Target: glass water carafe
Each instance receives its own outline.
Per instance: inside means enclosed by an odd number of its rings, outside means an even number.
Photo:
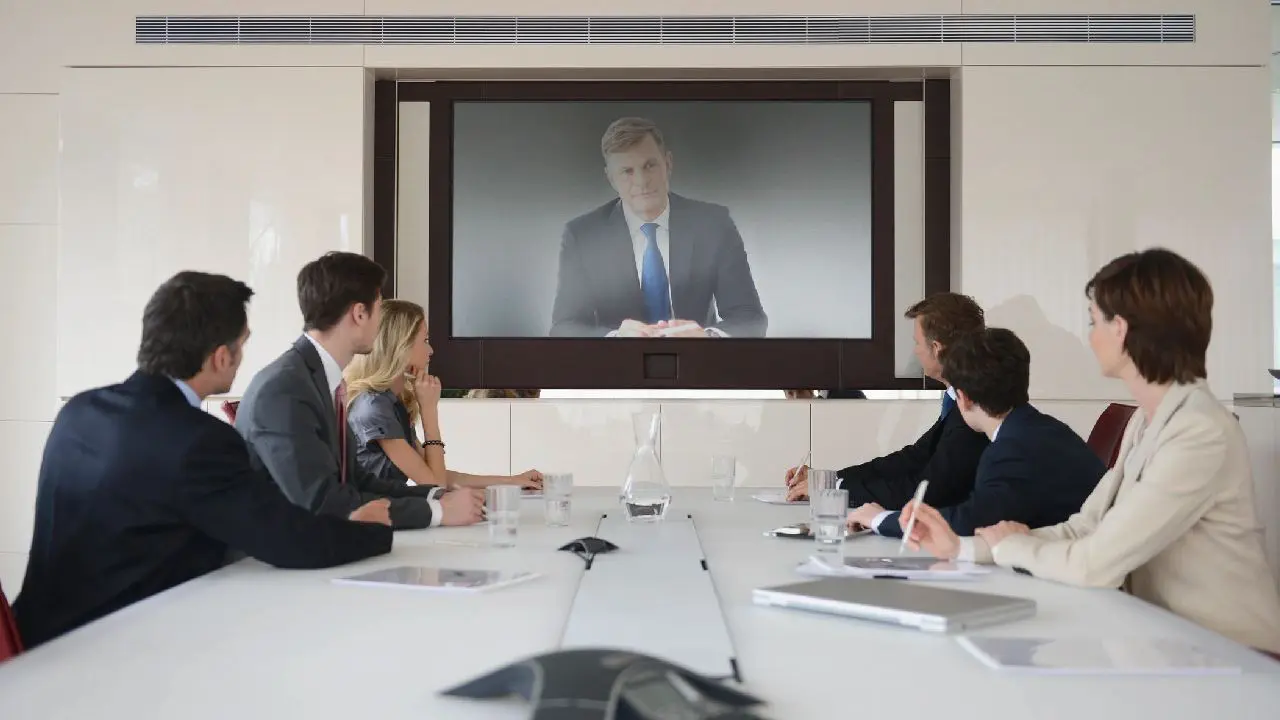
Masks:
[[[649,412],[633,413],[633,429],[636,446],[621,493],[621,500],[627,521],[656,522],[664,518],[670,502],[671,494],[657,454],[657,447],[660,430],[660,412]]]

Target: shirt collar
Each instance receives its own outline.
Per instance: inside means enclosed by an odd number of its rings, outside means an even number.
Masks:
[[[1003,425],[1004,421],[1003,419],[993,431],[990,438],[991,442],[995,442],[999,432]]]
[[[624,201],[620,200],[623,209],[624,217],[626,221],[630,232],[633,238],[643,238],[640,228],[646,222],[633,213]],[[667,204],[663,211],[653,222],[661,229],[669,230],[670,202],[670,198],[668,195]]]
[[[171,378],[171,380],[178,388],[192,407],[201,408],[201,400],[196,392],[185,382],[181,380]]]
[[[303,335],[313,344],[321,360],[330,394],[333,394],[341,383],[343,379],[342,369],[337,362],[327,350],[316,340],[309,334]]]
[[[949,396],[954,403],[958,401],[955,391],[953,387],[948,386],[945,391],[948,396]]]

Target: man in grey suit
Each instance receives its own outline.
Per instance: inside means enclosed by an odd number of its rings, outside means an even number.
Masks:
[[[394,528],[421,528],[439,525],[465,525],[480,521],[482,506],[478,494],[468,489],[445,493],[439,487],[404,485],[377,478],[357,467],[354,436],[345,420],[346,402],[342,372],[354,355],[370,353],[380,318],[385,270],[371,260],[354,253],[332,252],[306,265],[297,276],[298,297],[306,332],[293,346],[254,377],[237,410],[235,426],[249,445],[251,462],[258,470],[266,470],[292,502],[317,513],[345,517],[365,502],[380,497],[390,498],[390,517]]]
[[[670,192],[672,157],[657,126],[649,119],[629,117],[616,120],[605,132],[601,144],[606,176],[619,198],[568,222],[562,237],[557,286],[550,335],[569,337],[764,337],[767,326],[742,239],[726,207],[690,199]]]

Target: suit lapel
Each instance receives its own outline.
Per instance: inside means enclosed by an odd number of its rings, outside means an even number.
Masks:
[[[688,219],[682,211],[686,209],[684,198],[671,192],[669,199],[668,237],[669,241],[668,274],[672,300],[672,313],[674,318],[692,320],[701,324],[707,321],[705,317],[687,317],[684,300],[685,290],[689,286],[694,250],[694,240],[686,223]]]
[[[1157,444],[1156,440],[1170,419],[1182,406],[1190,395],[1198,388],[1198,384],[1172,385],[1162,400],[1149,424],[1143,429],[1141,439],[1136,438],[1139,423],[1131,423],[1124,435],[1119,456],[1122,462],[1119,469],[1122,477],[1116,488],[1116,496],[1112,497],[1109,506],[1114,504],[1115,500],[1123,486],[1138,481]]]
[[[610,240],[604,250],[608,255],[598,267],[617,268],[617,275],[603,279],[603,297],[623,297],[627,312],[623,314],[636,319],[642,319],[646,317],[645,305],[640,282],[634,244],[622,207],[621,199],[615,203],[608,220],[608,236]]]
[[[315,348],[307,337],[303,336],[296,341],[293,349],[301,355],[310,374],[313,386],[317,393],[322,408],[326,408],[328,412],[322,413],[326,419],[330,445],[336,453],[339,446],[338,439],[337,417],[331,393],[328,388],[328,382],[321,359]]]

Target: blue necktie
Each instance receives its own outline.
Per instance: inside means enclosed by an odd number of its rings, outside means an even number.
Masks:
[[[949,394],[944,392],[942,399],[942,407],[940,417],[940,419],[945,418],[950,411],[955,407],[955,401]]]
[[[649,324],[672,319],[667,271],[657,243],[657,235],[658,225],[654,223],[644,223],[640,228],[647,241],[642,263],[641,286]]]

